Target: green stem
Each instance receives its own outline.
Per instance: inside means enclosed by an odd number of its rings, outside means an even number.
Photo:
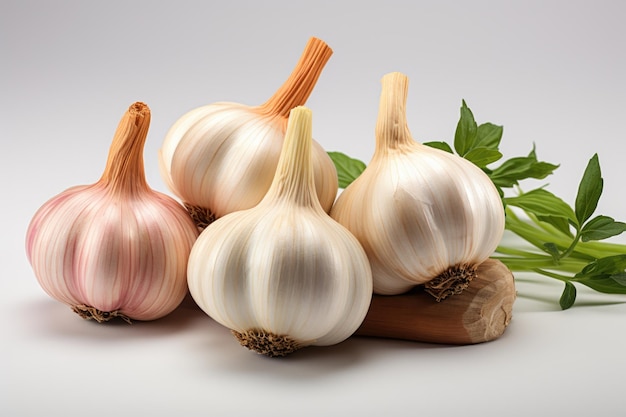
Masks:
[[[541,232],[536,230],[532,224],[520,221],[520,220],[507,217],[506,222],[506,229],[512,232],[526,241],[537,248],[543,251],[544,247],[543,244],[547,241],[552,241],[545,238],[549,236],[544,236]],[[555,244],[559,244],[555,242]]]
[[[499,260],[505,264],[510,270],[514,271],[523,272],[533,271],[537,268],[562,271],[574,274],[579,272],[587,265],[587,261],[582,261],[570,258],[562,259],[557,265],[551,256],[543,256],[532,253],[529,253],[524,256],[500,256],[496,254],[491,258]],[[497,252],[504,253],[505,249],[499,247]]]
[[[606,242],[581,242],[579,236],[573,239],[554,227],[529,216],[531,222],[522,220],[516,215],[511,210],[507,209],[506,229],[510,231],[544,252],[544,242],[552,242],[568,256],[576,257],[583,260],[592,261],[606,256],[626,253],[626,245]]]
[[[567,282],[571,280],[571,277],[566,276],[548,271],[540,269],[536,269],[535,272],[564,282]]]
[[[580,231],[578,231],[575,237],[570,245],[561,255],[561,259],[566,258],[571,255],[579,242],[579,241],[581,237]]]
[[[591,254],[592,253],[597,253],[602,255],[600,256],[596,256],[597,258],[601,257],[617,255],[622,255],[626,253],[626,245],[617,243],[609,242],[591,241],[586,242],[578,242],[578,249],[585,253]]]
[[[529,220],[522,219],[507,207],[506,229],[527,243],[539,250],[539,252],[512,247],[501,244],[492,258],[500,260],[513,272],[532,272],[564,282],[570,282],[588,263],[601,258],[614,255],[622,255],[626,253],[626,245],[606,242],[582,242],[580,230],[573,236],[566,233],[549,223],[539,220],[533,213],[523,212]],[[555,244],[561,253],[560,257],[557,261],[546,251],[544,245],[547,241]]]
[[[543,257],[543,254],[537,254],[537,253],[517,248],[500,245],[496,248],[496,252],[508,255],[512,255],[517,257],[528,258],[539,255]]]

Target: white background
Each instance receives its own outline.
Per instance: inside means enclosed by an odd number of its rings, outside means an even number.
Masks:
[[[289,75],[310,35],[322,38],[335,50],[307,104],[313,110],[314,136],[327,150],[340,150],[368,162],[372,152],[381,76],[397,70],[409,76],[408,123],[416,140],[452,140],[461,100],[465,99],[479,121],[505,125],[501,149],[507,158],[527,154],[535,143],[539,158],[562,165],[546,182],[553,192],[572,204],[586,161],[598,152],[606,187],[597,212],[626,221],[624,190],[626,87],[626,8],[621,1],[390,1],[380,2],[334,1],[46,1],[4,0],[0,6],[0,119],[3,133],[0,171],[4,193],[0,255],[4,266],[0,284],[0,413],[4,416],[98,416],[381,415],[588,416],[624,416],[624,376],[626,372],[626,297],[598,295],[579,287],[579,302],[567,312],[557,308],[561,287],[537,276],[520,277],[513,321],[502,338],[482,345],[454,347],[354,337],[335,347],[306,349],[280,361],[261,357],[241,348],[230,334],[197,310],[189,300],[168,318],[150,323],[99,325],[79,319],[65,306],[49,298],[38,285],[24,254],[24,237],[29,220],[40,205],[69,186],[95,182],[101,174],[115,127],[126,108],[135,101],[144,101],[152,108],[152,123],[145,152],[148,183],[157,190],[168,192],[158,173],[156,153],[169,126],[187,110],[216,101],[234,101],[252,105],[264,102]]]

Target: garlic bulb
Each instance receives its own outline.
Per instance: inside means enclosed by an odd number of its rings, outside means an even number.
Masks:
[[[406,106],[409,79],[401,73],[391,73],[383,76],[379,112],[376,127],[376,148],[370,163],[361,175],[342,192],[331,212],[331,216],[350,230],[361,242],[371,262],[375,294],[400,294],[421,283],[438,300],[462,291],[476,274],[476,268],[491,255],[499,243],[504,231],[504,211],[500,196],[489,177],[472,163],[456,155],[421,144],[413,140],[407,125]]]
[[[228,214],[209,225],[200,235],[191,252],[188,268],[188,284],[193,299],[208,315],[231,330],[243,346],[269,356],[284,356],[299,348],[310,345],[322,346],[336,344],[346,339],[359,327],[367,312],[372,295],[371,270],[365,253],[355,237],[325,213],[316,197],[311,158],[311,112],[308,108],[298,107],[291,111],[284,144],[275,177],[267,194],[258,205],[253,208]]]
[[[262,199],[272,182],[281,150],[289,112],[292,108],[305,103],[311,93],[322,70],[332,53],[330,47],[320,39],[311,38],[291,75],[269,100],[257,107],[228,102],[217,102],[194,109],[180,117],[168,131],[159,154],[160,168],[163,179],[173,193],[181,199],[200,228],[204,227],[215,219],[231,212],[253,207]],[[325,211],[329,212],[338,191],[337,173],[330,158],[318,143],[314,142],[312,146],[312,154],[317,194]]]
[[[100,322],[119,317],[127,321],[157,319],[173,311],[182,301],[187,292],[186,279],[186,267],[189,253],[198,233],[189,215],[180,204],[170,197],[150,189],[145,180],[143,160],[143,149],[150,122],[150,110],[145,104],[137,102],[131,106],[120,121],[111,146],[103,175],[96,183],[70,188],[47,201],[35,214],[27,230],[26,251],[36,277],[44,290],[53,298],[68,305],[82,317]]]

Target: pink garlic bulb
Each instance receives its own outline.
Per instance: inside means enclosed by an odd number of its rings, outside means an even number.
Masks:
[[[35,214],[28,228],[26,238],[26,252],[39,284],[53,298],[68,305],[82,317],[100,322],[119,317],[129,322],[133,320],[153,320],[169,314],[181,303],[187,292],[186,273],[187,259],[199,232],[184,207],[172,198],[151,189],[146,182],[143,161],[143,150],[150,122],[150,110],[146,104],[138,102],[130,106],[118,125],[109,153],[103,176],[95,184],[72,187],[47,201]]]

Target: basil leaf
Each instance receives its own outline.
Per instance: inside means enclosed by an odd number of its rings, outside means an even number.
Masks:
[[[589,161],[584,173],[583,177],[580,183],[575,203],[575,210],[578,221],[582,225],[592,215],[596,208],[602,192],[603,184],[599,162],[597,153]]]
[[[614,274],[603,274],[576,279],[576,281],[596,291],[611,294],[626,294],[626,273],[618,273]]]
[[[497,150],[484,147],[477,147],[470,150],[465,154],[464,158],[468,160],[476,165],[481,168],[485,168],[489,164],[499,160],[503,155]]]
[[[535,215],[543,217],[560,217],[575,222],[576,217],[571,207],[561,199],[545,189],[536,189],[514,197],[508,197],[504,199],[507,205],[518,207]]]
[[[620,254],[606,257],[599,259],[590,263],[580,272],[574,276],[573,280],[589,287],[599,292],[614,294],[626,294],[626,254]]]
[[[573,238],[574,236],[572,233],[570,226],[570,223],[568,219],[563,217],[545,216],[538,216],[538,219],[553,226],[558,230],[567,236]]]
[[[354,181],[366,168],[366,164],[360,160],[352,158],[341,152],[327,152],[334,164],[337,171],[339,187],[344,189]]]
[[[465,101],[463,99],[460,111],[460,118],[455,132],[454,147],[457,153],[461,156],[465,156],[466,153],[474,147],[477,135],[477,125],[471,111],[467,106]]]
[[[618,235],[625,231],[626,231],[626,223],[615,221],[612,217],[600,215],[587,222],[581,230],[581,240],[585,242],[593,240],[601,240]]]
[[[558,248],[554,243],[550,242],[547,242],[543,244],[543,245],[546,252],[551,255],[556,264],[559,260],[561,256],[561,254]]]
[[[429,142],[424,142],[423,144],[427,146],[445,151],[449,153],[453,153],[453,151],[449,144],[443,141],[433,141]]]
[[[531,178],[538,179],[543,179],[552,173],[559,166],[553,164],[537,160],[534,149],[525,157],[518,157],[512,158],[504,162],[491,173],[490,177],[495,184],[502,187],[512,187],[518,184],[520,180]]]
[[[576,297],[576,290],[575,286],[571,283],[566,281],[565,283],[565,287],[559,301],[560,305],[563,310],[570,308],[574,304]]]
[[[609,275],[618,274],[626,272],[626,254],[620,254],[601,258],[587,264],[582,271],[575,275],[575,279],[584,278],[585,276],[604,275]]]
[[[495,150],[498,150],[499,146],[503,133],[503,127],[490,123],[485,123],[478,126],[477,131],[476,147],[484,147]]]

